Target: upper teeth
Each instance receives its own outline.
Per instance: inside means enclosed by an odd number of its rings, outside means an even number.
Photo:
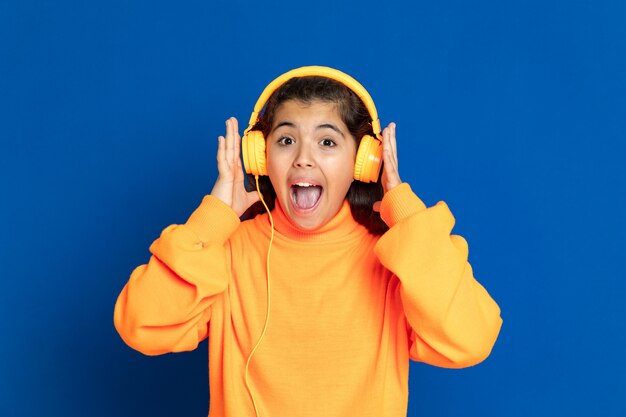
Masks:
[[[297,183],[295,183],[295,185],[303,187],[307,187],[314,186],[314,184],[307,183],[301,182]]]

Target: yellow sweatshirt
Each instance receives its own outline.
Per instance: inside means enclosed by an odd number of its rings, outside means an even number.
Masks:
[[[467,259],[468,248],[464,238],[450,234],[455,220],[443,201],[427,209],[406,183],[386,193],[381,205],[381,217],[391,228],[383,236],[373,236],[352,218],[347,201],[330,223],[310,233],[296,230],[278,205],[273,212],[277,231],[270,257],[270,312],[268,329],[250,363],[249,383],[261,417],[330,417],[341,416],[401,417],[407,414],[409,358],[442,367],[458,368],[477,364],[489,355],[502,323],[498,306],[475,279]],[[148,263],[135,269],[116,302],[114,323],[125,343],[148,355],[192,350],[207,336],[209,345],[210,417],[234,417],[255,416],[252,400],[243,380],[246,360],[262,332],[266,317],[267,299],[266,258],[271,227],[266,213],[241,223],[233,210],[213,196],[207,196],[185,224],[168,226],[150,248],[153,255]]]

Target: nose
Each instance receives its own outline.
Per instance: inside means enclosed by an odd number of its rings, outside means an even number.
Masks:
[[[314,158],[311,151],[307,145],[302,145],[298,147],[297,155],[296,153],[294,161],[294,167],[303,168],[310,168],[315,165]]]

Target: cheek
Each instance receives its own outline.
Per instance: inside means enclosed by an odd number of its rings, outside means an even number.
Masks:
[[[271,152],[267,151],[266,154],[266,166],[269,178],[275,191],[279,194],[281,190],[280,187],[285,181],[286,174],[285,170],[281,168],[285,166],[284,161],[281,161],[280,156],[275,152]]]
[[[355,155],[349,151],[336,156],[332,158],[332,162],[329,160],[329,167],[333,173],[334,178],[336,178],[341,185],[349,184],[352,182],[354,174],[355,159]]]
[[[346,160],[339,162],[335,165],[336,169],[333,175],[336,180],[335,185],[338,192],[342,193],[347,192],[353,181],[354,173],[354,162],[350,160]]]

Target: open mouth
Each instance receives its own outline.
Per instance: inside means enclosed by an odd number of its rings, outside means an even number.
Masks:
[[[320,200],[323,190],[321,186],[306,182],[299,182],[291,185],[290,190],[291,198],[295,208],[299,210],[306,211],[314,209],[316,207]]]

